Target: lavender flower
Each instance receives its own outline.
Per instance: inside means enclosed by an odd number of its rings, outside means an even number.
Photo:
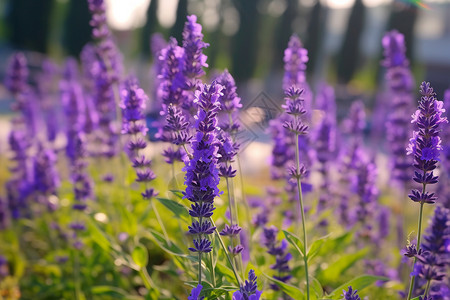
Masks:
[[[184,48],[178,46],[175,39],[171,38],[167,46],[161,50],[161,54],[158,59],[161,64],[161,69],[158,77],[160,81],[157,94],[162,103],[162,109],[160,114],[166,118],[165,122],[166,126],[161,126],[157,136],[163,141],[175,144],[185,143],[189,141],[191,137],[187,130],[189,122],[181,110],[181,105],[184,100],[183,95],[183,91],[185,87],[185,79],[182,73],[183,65]],[[171,163],[178,161],[184,161],[186,155],[183,150],[175,149],[171,146],[162,153],[166,158],[166,162]],[[178,139],[183,136],[182,140]]]
[[[407,112],[412,110],[412,105],[413,97],[412,93],[413,81],[412,75],[409,69],[409,63],[405,55],[406,49],[404,43],[404,35],[395,30],[389,32],[383,37],[382,42],[384,49],[385,60],[381,63],[387,68],[386,80],[389,84],[391,97],[390,101],[391,105],[389,112],[388,122],[386,128],[387,139],[391,154],[392,175],[392,179],[399,181],[404,185],[410,180],[407,170],[411,167],[412,161],[412,157],[404,155],[404,149],[408,142],[408,138],[411,127],[409,117]]]
[[[336,150],[336,107],[333,88],[324,84],[320,87],[318,96],[316,100],[317,104],[317,108],[321,110],[322,115],[319,124],[311,134],[311,139],[315,154],[315,159],[320,163],[318,170],[322,177],[320,188],[321,192],[318,205],[318,212],[322,211],[331,202],[332,197],[329,192],[331,185],[329,173],[329,167],[330,161],[334,158]]]
[[[424,237],[424,241],[422,244],[423,253],[417,254],[418,262],[414,274],[424,279],[424,281],[433,280],[430,291],[430,295],[437,299],[442,299],[440,296],[441,285],[448,281],[448,276],[446,276],[446,270],[450,265],[450,253],[447,248],[450,243],[450,210],[438,205],[435,209],[434,215],[431,220],[430,224]]]
[[[11,160],[15,162],[14,166],[10,168],[13,176],[6,184],[7,197],[9,210],[12,218],[17,219],[28,214],[27,209],[28,211],[27,199],[32,191],[33,181],[32,171],[29,164],[29,159],[28,150],[30,145],[27,134],[24,130],[17,130],[13,128],[13,129],[10,133],[8,140],[13,156]]]
[[[434,176],[433,172],[437,165],[440,150],[442,150],[441,141],[439,135],[439,128],[441,124],[447,123],[447,119],[441,115],[446,111],[443,108],[443,103],[439,101],[435,98],[435,94],[429,83],[423,82],[420,87],[421,99],[419,103],[419,108],[412,116],[412,123],[416,124],[418,131],[414,131],[407,150],[407,154],[412,154],[414,157],[414,166],[417,170],[414,175],[413,180],[422,185],[422,190],[413,190],[409,197],[412,201],[420,203],[420,207],[418,227],[417,249],[421,249],[421,231],[423,207],[425,203],[431,204],[435,203],[436,199],[435,194],[426,191],[426,186],[430,184],[434,184],[438,182],[438,176]],[[426,260],[428,263],[428,257],[415,256],[415,258],[408,296],[408,300],[411,299],[416,275],[416,266],[417,260]]]
[[[34,189],[37,193],[38,202],[40,202],[48,207],[51,212],[57,208],[49,201],[49,196],[57,194],[57,190],[60,184],[60,180],[58,172],[56,166],[57,159],[54,151],[50,148],[45,149],[42,145],[39,145],[39,149],[37,154],[33,161],[34,163],[33,172],[34,170]]]
[[[290,38],[288,45],[284,53],[285,72],[283,80],[283,89],[286,90],[290,88],[291,86],[295,86],[299,88],[303,88],[305,86],[301,86],[306,82],[306,64],[309,60],[308,56],[308,52],[303,46],[298,36],[292,35]]]
[[[423,174],[416,171],[413,180],[423,185],[423,191],[413,190],[409,196],[412,201],[421,203],[422,205],[425,203],[431,204],[435,203],[436,198],[433,193],[428,193],[425,189],[426,185],[437,183],[438,176],[434,176],[433,171],[437,165],[439,154],[442,149],[441,142],[439,135],[439,128],[440,124],[447,123],[447,119],[441,115],[446,111],[443,108],[443,103],[435,98],[435,94],[429,83],[423,82],[420,88],[422,96],[419,105],[419,109],[412,116],[412,123],[416,124],[418,131],[414,131],[407,149],[407,155],[412,154],[414,157],[414,167]]]
[[[76,211],[83,212],[87,207],[87,201],[93,197],[93,183],[87,171],[88,164],[86,160],[88,155],[87,148],[87,138],[84,132],[86,119],[85,112],[86,112],[82,89],[78,81],[77,65],[69,61],[66,65],[64,72],[64,77],[60,84],[61,96],[65,117],[67,121],[66,128],[67,145],[66,146],[66,154],[69,160],[71,179],[73,185],[75,202],[71,207]],[[81,249],[83,244],[79,238],[79,232],[84,230],[84,224],[76,219],[69,226],[73,231],[73,246],[77,249]]]
[[[198,284],[197,287],[193,288],[189,297],[188,296],[188,300],[200,300],[204,299],[204,297],[200,297],[200,294],[203,287],[201,284]]]
[[[236,89],[236,85],[234,80],[230,73],[225,69],[220,75],[215,78],[216,82],[224,87],[223,94],[220,98],[221,109],[219,113],[219,126],[223,131],[228,133],[230,136],[235,137],[240,127],[239,121],[237,119],[239,113],[239,109],[242,108],[241,99],[237,94]]]
[[[150,168],[151,164],[151,160],[147,159],[144,155],[140,153],[147,145],[145,138],[148,128],[146,127],[145,118],[143,112],[148,98],[143,90],[139,86],[137,80],[133,78],[129,78],[126,82],[123,90],[122,91],[122,101],[120,105],[123,111],[122,115],[123,119],[122,134],[128,134],[130,137],[127,147],[130,152],[130,158],[135,169],[137,177],[136,181],[145,183],[145,190],[141,195],[146,199],[150,199],[158,194],[154,189],[148,187],[149,182],[155,179],[156,176]]]
[[[115,155],[117,150],[118,135],[114,126],[114,121],[116,117],[118,103],[120,96],[116,94],[120,77],[122,71],[121,58],[116,46],[112,40],[110,32],[106,23],[105,4],[103,0],[88,0],[89,8],[92,15],[90,24],[93,28],[92,35],[97,42],[97,46],[96,50],[98,58],[92,67],[92,71],[96,84],[96,104],[99,114],[99,128],[101,132],[99,143],[104,146],[100,154],[110,158]]]
[[[290,273],[291,270],[288,264],[291,259],[292,259],[292,255],[287,251],[287,242],[283,239],[279,245],[277,243],[276,237],[278,233],[278,229],[273,226],[269,227],[264,227],[263,232],[263,244],[268,250],[267,252],[275,257],[276,263],[270,267],[277,272],[277,275],[272,276],[276,279],[286,283],[292,276]],[[275,284],[271,284],[271,288],[274,290],[279,290],[279,287]]]
[[[343,294],[342,296],[344,297],[343,300],[361,300],[361,299],[357,293],[357,290],[353,290],[353,289],[350,285],[348,288],[348,291],[343,290]]]
[[[196,88],[197,84],[196,79],[206,74],[202,67],[208,67],[208,64],[206,63],[207,57],[203,52],[203,49],[207,48],[210,44],[203,42],[202,26],[200,24],[196,23],[197,19],[196,15],[191,15],[187,17],[187,21],[184,28],[183,34],[183,38],[184,58],[183,73],[187,80],[187,86]]]
[[[9,227],[10,219],[10,217],[7,202],[4,198],[0,197],[0,231],[3,230],[4,230]]]
[[[27,60],[23,53],[18,52],[11,57],[9,61],[8,68],[6,72],[5,85],[10,92],[15,96],[20,93],[23,93],[27,88],[28,73]]]
[[[362,149],[362,138],[363,130],[365,127],[365,119],[364,104],[358,100],[352,103],[348,117],[343,122],[344,131],[349,133],[351,138],[347,143],[349,146],[345,149],[341,155],[339,163],[340,183],[340,188],[337,196],[340,200],[338,208],[340,217],[340,222],[348,227],[352,226],[356,222],[355,218],[351,215],[350,209],[351,205],[350,200],[350,195],[344,191],[350,189],[352,183],[356,182],[356,177],[357,171],[360,166],[365,160]]]
[[[199,264],[201,264],[201,254],[212,251],[211,242],[206,237],[215,229],[208,219],[212,216],[214,209],[214,198],[220,195],[218,187],[219,179],[217,165],[217,136],[216,132],[217,118],[217,114],[220,107],[218,100],[221,94],[222,86],[213,83],[210,85],[201,85],[200,90],[196,92],[196,101],[198,105],[198,111],[195,124],[196,133],[194,138],[191,143],[192,152],[192,158],[188,161],[183,169],[186,172],[185,179],[186,190],[183,192],[183,196],[192,202],[189,214],[196,219],[189,228],[190,232],[195,232],[195,236],[193,242],[195,246],[188,249],[193,252],[197,252],[199,257]],[[199,265],[199,284],[201,284],[201,268]]]
[[[4,279],[5,277],[9,275],[9,268],[7,259],[4,256],[0,255],[0,279]]]
[[[262,293],[262,291],[258,291],[257,288],[257,277],[255,274],[254,270],[250,270],[248,274],[248,280],[245,280],[245,284],[241,285],[240,290],[237,291],[233,293],[233,300],[259,300]]]

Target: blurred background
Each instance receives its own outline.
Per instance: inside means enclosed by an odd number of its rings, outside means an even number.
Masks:
[[[407,54],[417,81],[431,80],[439,97],[450,82],[450,0],[241,0],[106,0],[108,22],[114,33],[116,41],[124,56],[126,72],[132,72],[142,77],[148,76],[151,63],[150,36],[158,31],[166,38],[173,35],[179,42],[187,14],[196,14],[203,26],[204,40],[211,45],[205,52],[208,57],[209,71],[228,68],[238,83],[240,93],[244,103],[251,101],[262,91],[272,98],[278,99],[281,94],[281,83],[283,71],[283,52],[292,33],[298,34],[309,52],[308,80],[313,89],[323,80],[335,85],[338,103],[344,107],[356,98],[363,99],[369,108],[373,107],[383,80],[383,71],[379,64],[382,56],[381,38],[386,31],[395,28],[406,36]],[[48,56],[58,63],[62,63],[66,56],[78,56],[83,46],[90,41],[91,32],[89,24],[90,15],[85,0],[2,0],[0,6],[0,78],[2,82],[8,57],[16,50],[28,51],[31,66],[39,66],[42,58]],[[0,113],[9,111],[7,101],[0,101]],[[0,83],[0,99],[9,98],[4,88]]]

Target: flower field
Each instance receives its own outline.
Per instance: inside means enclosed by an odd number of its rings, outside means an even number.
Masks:
[[[67,58],[61,65],[46,59],[38,70],[30,68],[27,53],[17,52],[10,57],[4,83],[13,100],[8,139],[0,141],[8,149],[0,155],[0,300],[7,299],[224,299],[243,300],[274,299],[319,300],[404,299],[450,300],[450,124],[450,88],[442,95],[435,93],[432,82],[416,83],[407,56],[404,36],[396,30],[386,32],[381,40],[384,98],[379,117],[361,101],[356,100],[346,109],[344,118],[339,118],[334,86],[323,82],[316,87],[310,87],[307,73],[309,54],[298,35],[292,35],[284,51],[283,99],[270,99],[277,113],[268,117],[264,108],[245,105],[232,74],[227,70],[210,70],[204,50],[210,46],[195,15],[186,17],[181,41],[154,34],[150,45],[154,54],[150,90],[127,67],[107,24],[104,0],[87,0],[91,14],[92,37],[96,41],[84,47],[79,58]],[[249,123],[254,111],[262,113],[262,117]]]

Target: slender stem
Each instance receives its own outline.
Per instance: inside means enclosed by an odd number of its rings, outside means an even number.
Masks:
[[[77,249],[73,249],[74,253],[74,281],[75,295],[75,299],[77,300],[81,299],[81,288],[79,264],[79,253]]]
[[[217,227],[215,230],[216,235],[218,238],[222,248],[224,252],[231,267],[237,282],[238,286],[242,285],[241,284],[241,280],[235,267],[233,264],[229,254],[223,241],[217,229]],[[216,227],[215,224],[212,218],[210,216],[210,221],[213,226]]]
[[[302,192],[300,179],[298,176],[297,178],[298,196],[300,209],[298,214],[301,214],[301,219],[303,231],[304,257],[303,255],[305,267],[306,282],[307,294],[307,300],[311,299],[310,298],[309,278],[308,269],[307,246],[307,237],[305,221],[305,214],[303,205]],[[296,149],[295,147],[296,159],[296,163],[297,171],[301,170],[300,169],[299,152],[298,134],[296,134],[295,137]]]
[[[178,189],[178,182],[176,177],[175,168],[176,170],[175,165],[176,161],[173,161],[172,166],[172,175],[175,185],[175,189]]]
[[[418,225],[417,245],[416,247],[418,252],[420,250],[421,234],[422,227],[422,223],[423,209],[424,203],[422,202],[420,206],[419,216]],[[412,296],[413,289],[415,280],[415,276],[414,275],[411,277],[409,290],[407,299],[410,300]],[[414,270],[416,262],[417,262],[417,258],[415,256],[413,266],[413,270]],[[425,187],[422,189],[425,190]]]
[[[139,274],[143,281],[146,288],[149,290],[153,287],[151,286],[155,286],[149,274],[148,273],[147,269],[144,267],[139,269]]]
[[[213,253],[214,249],[213,251],[209,252],[210,259],[210,263],[211,271],[212,281],[213,287],[216,287],[215,272],[213,262]]]
[[[432,280],[428,280],[427,283],[426,288],[424,293],[424,297],[426,297],[428,295],[430,287],[431,281]]]
[[[202,258],[202,252],[199,251],[198,254],[198,282],[199,286],[201,284],[202,268],[201,264]]]
[[[153,199],[150,200],[150,201],[156,217],[158,222],[160,226],[164,236],[169,246],[171,246],[171,242],[169,238],[166,230],[164,226],[162,221],[155,204],[154,203]]]

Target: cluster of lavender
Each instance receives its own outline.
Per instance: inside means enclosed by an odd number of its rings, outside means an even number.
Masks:
[[[64,113],[66,120],[66,136],[67,140],[66,149],[66,155],[69,161],[71,178],[73,185],[75,202],[73,205],[73,209],[81,212],[85,211],[87,207],[87,201],[93,198],[93,182],[87,171],[88,162],[87,139],[84,129],[86,120],[85,113],[86,109],[83,94],[82,87],[78,81],[78,72],[75,60],[67,60],[63,75],[63,79],[60,84],[61,98]],[[75,232],[74,236],[76,240],[74,244],[77,248],[81,248],[82,244],[78,237],[78,231],[85,231],[85,225],[81,222],[75,219],[70,226]]]
[[[201,81],[198,79],[205,74],[203,67],[207,67],[206,61],[207,57],[203,53],[203,49],[210,45],[203,41],[202,28],[200,24],[196,23],[197,17],[194,15],[187,17],[183,33],[183,38],[182,47],[178,46],[176,39],[171,38],[167,46],[160,51],[159,62],[161,63],[159,77],[160,82],[157,93],[162,105],[161,115],[166,117],[166,126],[161,127],[159,134],[159,138],[163,141],[180,146],[174,149],[171,145],[163,154],[166,158],[167,163],[172,164],[176,161],[184,161],[186,158],[186,146],[192,137],[188,129],[188,123],[184,122],[192,122],[191,117],[195,114],[196,108],[194,101],[194,93]],[[187,124],[181,128],[172,122],[174,118],[182,118],[181,124]]]
[[[108,157],[112,157],[117,153],[118,131],[114,122],[119,111],[117,106],[119,105],[119,91],[118,86],[120,79],[120,75],[122,71],[121,58],[115,44],[112,39],[109,29],[106,23],[105,5],[104,0],[88,0],[89,9],[92,15],[90,23],[93,29],[92,34],[97,44],[94,51],[91,55],[95,55],[90,70],[95,83],[95,104],[99,117],[98,124],[99,128],[98,143],[101,149],[99,154]]]
[[[281,114],[278,118],[271,120],[269,129],[271,133],[274,144],[272,153],[271,170],[272,178],[275,179],[285,178],[285,172],[286,168],[291,162],[295,160],[295,140],[283,129],[283,125],[288,118],[287,114]],[[285,74],[283,80],[283,88],[285,92],[292,87],[296,87],[303,90],[303,99],[306,94],[307,85],[306,80],[306,64],[308,61],[308,54],[307,50],[303,48],[298,36],[294,35],[290,38],[288,46],[285,51],[284,55],[285,69]],[[302,160],[307,162],[307,150],[306,143],[303,139],[299,142],[302,152]],[[311,105],[310,100],[305,100],[304,107]]]
[[[413,272],[414,275],[418,276],[417,287],[426,287],[425,295],[428,291],[431,297],[436,300],[442,300],[449,299],[444,295],[450,295],[450,278],[447,274],[447,271],[450,267],[450,252],[448,248],[450,244],[450,210],[438,205],[435,210],[426,233],[420,250],[421,252],[417,256],[418,262]],[[422,294],[420,289],[418,293]]]
[[[389,32],[383,37],[382,42],[385,58],[382,62],[382,65],[387,68],[386,77],[386,81],[389,85],[390,106],[386,134],[387,141],[390,148],[391,156],[390,154],[392,170],[391,175],[392,179],[402,183],[402,188],[406,188],[405,185],[409,182],[410,178],[408,171],[412,164],[411,156],[404,156],[404,148],[408,143],[409,135],[411,130],[410,119],[408,112],[414,110],[412,105],[413,99],[412,91],[414,84],[413,79],[409,67],[409,62],[406,57],[406,48],[403,34],[394,30]]]
[[[257,277],[255,274],[254,270],[250,270],[248,274],[248,279],[247,281],[246,279],[244,284],[240,286],[240,290],[237,291],[233,293],[233,300],[259,300],[261,296],[262,292],[262,291],[257,290]]]
[[[423,253],[423,245],[421,248],[422,220],[423,208],[424,204],[434,204],[437,199],[435,193],[427,191],[427,186],[438,182],[438,176],[434,176],[434,170],[436,169],[440,152],[442,149],[440,136],[439,136],[441,124],[448,123],[447,119],[442,114],[446,111],[443,107],[443,102],[437,100],[433,89],[428,82],[423,82],[420,87],[421,98],[419,104],[418,109],[412,116],[412,123],[416,124],[417,131],[413,131],[413,136],[410,140],[407,150],[407,155],[412,154],[414,158],[414,166],[417,170],[414,174],[413,180],[421,185],[422,190],[413,189],[409,197],[412,201],[420,204],[418,228],[417,244],[415,253],[407,252],[406,255],[410,257],[414,257],[414,270],[412,274],[408,296],[408,300],[411,299],[416,276],[417,261],[427,266],[441,265],[437,260],[436,256]],[[428,285],[423,296],[428,296],[429,288],[429,283],[433,280],[440,280],[444,277],[436,274],[433,267],[426,268]]]
[[[141,182],[145,184],[145,190],[142,194],[144,199],[151,199],[157,195],[157,192],[152,188],[148,188],[148,183],[155,179],[156,176],[150,168],[151,162],[142,152],[146,147],[147,145],[145,137],[147,133],[148,129],[146,125],[143,111],[144,111],[148,98],[143,90],[139,86],[137,80],[134,78],[129,78],[125,83],[124,87],[121,94],[122,98],[121,104],[123,120],[122,133],[131,136],[126,149],[129,151],[129,156],[132,162],[133,168],[135,168],[137,177],[136,181]]]
[[[329,207],[332,201],[331,184],[330,164],[336,156],[336,141],[337,131],[336,108],[334,89],[326,84],[322,84],[319,89],[316,99],[316,109],[321,112],[321,119],[318,124],[312,132],[311,137],[314,153],[314,159],[319,164],[318,171],[321,175],[321,183],[319,187],[321,192],[319,198],[318,207],[317,209],[319,213],[326,208]]]
[[[239,225],[238,218],[238,213],[236,201],[234,194],[234,190],[233,179],[236,175],[236,171],[232,165],[239,150],[240,146],[236,141],[236,136],[240,127],[239,121],[237,119],[239,112],[238,112],[242,105],[236,91],[235,81],[229,72],[226,70],[214,79],[216,82],[223,86],[222,94],[219,99],[220,107],[218,118],[218,125],[220,129],[218,137],[219,140],[218,149],[219,176],[226,179],[228,191],[230,220],[231,225],[226,224],[224,228],[219,234],[230,237],[231,243],[229,249],[231,254],[235,256],[242,252],[244,248],[241,244],[234,245],[235,239],[239,240],[239,236],[242,229]]]
[[[285,283],[292,277],[291,273],[291,269],[289,266],[289,262],[292,258],[292,254],[288,252],[287,246],[288,246],[287,242],[283,239],[278,245],[277,239],[278,229],[273,226],[269,227],[264,227],[262,237],[263,244],[267,249],[267,253],[275,257],[276,261],[271,267],[276,273],[273,277],[276,279]],[[270,287],[274,290],[279,290],[279,286],[275,284],[271,284]]]
[[[351,200],[351,194],[346,191],[352,190],[352,185],[355,186],[357,170],[362,163],[363,159],[362,141],[363,137],[363,130],[365,127],[365,117],[364,104],[360,101],[354,101],[351,106],[348,117],[343,123],[344,127],[344,132],[350,133],[350,138],[347,143],[348,147],[344,148],[340,158],[338,167],[340,175],[339,181],[340,189],[337,193],[337,195],[340,200],[338,204],[339,220],[341,224],[349,228],[355,224],[356,220],[355,213],[350,209],[354,206]]]
[[[32,113],[29,96],[27,60],[22,53],[16,53],[10,60],[9,66],[5,80],[5,85],[14,97],[15,101],[12,108],[17,113],[12,120],[12,129],[9,135],[8,142],[13,155],[11,159],[16,164],[10,169],[13,175],[11,179],[6,184],[7,195],[9,212],[12,218],[16,219],[27,214],[27,198],[31,191],[32,181],[32,173],[29,164],[29,149],[31,145],[31,138],[33,135]]]
[[[357,290],[353,290],[352,286],[349,286],[347,291],[344,290],[343,293],[343,300],[361,300],[361,299],[357,293]]]
[[[443,154],[442,163],[441,165],[443,170],[442,175],[443,182],[450,182],[450,130],[444,130],[441,136],[442,140]],[[444,207],[450,209],[450,184],[441,184],[438,191],[440,199],[440,201]],[[448,120],[450,116],[450,89],[447,89],[444,94],[444,107],[446,114]]]

